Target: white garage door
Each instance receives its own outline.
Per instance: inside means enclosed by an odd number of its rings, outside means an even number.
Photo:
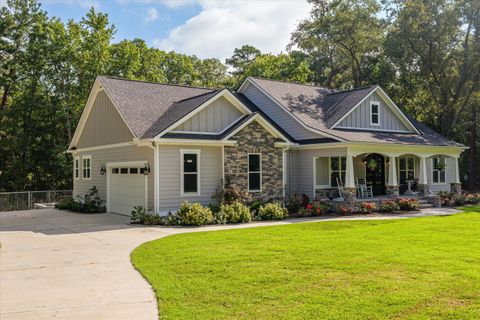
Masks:
[[[116,167],[110,168],[110,194],[109,198],[110,202],[110,211],[116,213],[130,215],[133,207],[138,206],[146,207],[146,177],[143,173],[143,168],[139,167],[133,167]]]

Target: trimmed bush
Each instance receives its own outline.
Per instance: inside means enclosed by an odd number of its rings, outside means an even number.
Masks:
[[[373,213],[376,209],[376,204],[373,202],[361,202],[359,208],[362,213],[369,214]]]
[[[213,218],[212,211],[208,208],[203,206],[199,203],[194,203],[192,204],[188,202],[183,202],[180,208],[176,213],[178,217],[180,224],[190,226],[199,226],[207,224],[212,222]]]
[[[59,202],[55,204],[55,208],[59,209],[60,210],[67,210],[71,211],[80,212],[80,203],[71,198],[66,198],[68,199],[63,199]]]
[[[399,211],[400,209],[400,208],[399,204],[393,201],[385,201],[380,204],[380,211],[385,212],[390,212]]]
[[[259,210],[258,215],[261,220],[276,220],[283,219],[288,217],[288,213],[287,209],[283,208],[280,204],[276,203],[269,203],[265,205],[260,207]]]
[[[302,209],[303,205],[303,200],[301,196],[295,193],[294,195],[289,198],[286,204],[286,207],[289,213],[291,214],[295,214],[299,213],[300,209]]]
[[[322,202],[317,201],[313,201],[312,203],[306,205],[306,207],[303,207],[299,209],[298,214],[301,216],[316,216],[325,215],[329,212],[330,206],[329,204]]]
[[[250,206],[250,210],[254,216],[255,215],[258,214],[260,207],[265,205],[266,203],[262,201],[254,201]]]
[[[419,209],[419,204],[417,200],[415,199],[410,199],[406,198],[404,199],[399,199],[398,202],[399,207],[400,205],[400,210],[405,211],[414,211]]]
[[[220,206],[220,211],[227,223],[241,223],[250,222],[252,219],[251,213],[249,208],[238,201],[236,201],[231,204],[225,204]]]

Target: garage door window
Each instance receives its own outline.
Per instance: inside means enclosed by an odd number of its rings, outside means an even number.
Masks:
[[[187,151],[182,150],[181,155],[182,162],[181,167],[181,191],[182,195],[199,195],[200,191],[199,185],[200,181],[199,174],[200,176],[199,167],[199,159],[200,157],[199,150]]]

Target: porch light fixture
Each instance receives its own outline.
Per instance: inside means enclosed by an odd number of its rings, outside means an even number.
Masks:
[[[100,170],[100,174],[103,175],[105,175],[106,171],[106,169],[105,165],[102,165]]]
[[[150,172],[150,167],[148,163],[144,165],[143,171],[144,175],[148,175]]]
[[[390,165],[390,158],[387,158],[386,161],[387,166]]]
[[[366,165],[367,165],[367,159],[365,158],[363,158],[362,161],[363,164]]]

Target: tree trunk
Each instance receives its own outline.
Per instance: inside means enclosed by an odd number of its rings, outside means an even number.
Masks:
[[[9,92],[9,86],[5,84],[2,97],[0,104],[0,108],[2,109],[6,109],[6,105]]]
[[[474,102],[472,109],[472,114],[470,132],[469,147],[470,147],[469,151],[468,172],[468,189],[471,191],[475,191],[477,188],[477,163],[478,165],[477,153],[477,107]]]

